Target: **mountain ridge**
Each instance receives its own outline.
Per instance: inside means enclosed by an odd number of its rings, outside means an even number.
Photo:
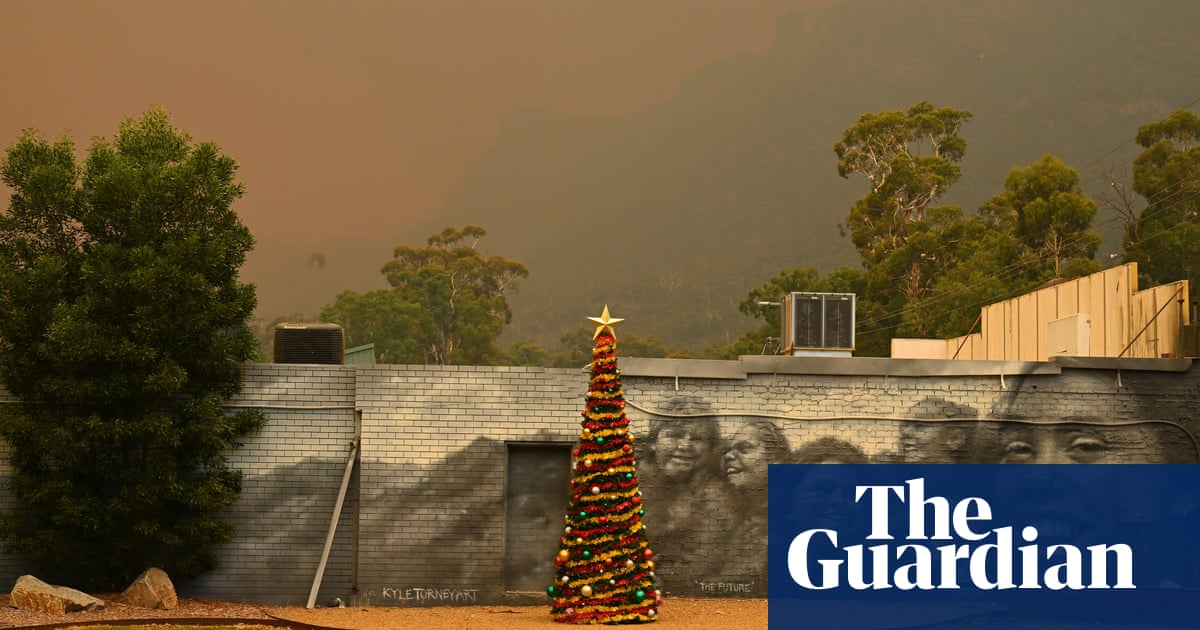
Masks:
[[[549,343],[578,324],[579,314],[605,301],[639,324],[639,331],[678,344],[730,341],[753,324],[735,309],[747,293],[782,269],[806,264],[824,270],[857,263],[857,255],[836,228],[865,185],[837,178],[832,145],[862,113],[905,108],[921,99],[975,113],[962,132],[968,143],[963,178],[942,201],[962,205],[969,213],[1002,188],[1006,172],[1053,152],[1075,168],[1097,170],[1092,161],[1132,138],[1138,126],[1162,117],[1185,103],[1186,92],[1141,78],[1150,65],[1158,79],[1172,74],[1171,64],[1195,66],[1179,53],[1187,38],[1171,36],[1197,9],[1180,2],[1150,2],[1143,9],[1111,0],[1083,5],[1013,1],[979,7],[945,0],[903,3],[851,0],[836,6],[800,11],[779,19],[776,42],[763,57],[742,56],[716,63],[686,80],[674,98],[624,119],[601,121],[525,113],[519,130],[510,127],[480,160],[438,218],[444,224],[477,223],[489,228],[488,247],[528,264],[532,275],[512,301],[515,321],[507,336]],[[1141,40],[1137,27],[1167,38],[1165,51]],[[1127,172],[1136,146],[1111,163]],[[1093,192],[1099,191],[1099,172],[1082,173]],[[505,198],[501,191],[538,191],[520,199]],[[1105,223],[1107,246],[1112,247],[1119,231]]]
[[[530,340],[549,348],[606,303],[629,322],[627,332],[692,347],[733,341],[754,323],[736,310],[739,300],[780,271],[805,264],[824,271],[858,263],[857,253],[837,228],[866,183],[837,177],[833,145],[863,113],[905,108],[921,100],[974,112],[962,133],[967,142],[962,178],[941,201],[972,212],[987,198],[1002,191],[1008,170],[1028,165],[1049,151],[1080,171],[1085,190],[1096,197],[1113,177],[1128,179],[1137,128],[1195,100],[1184,78],[1197,75],[1200,43],[1186,32],[1200,17],[1200,6],[1182,0],[1130,3],[1114,0],[1080,3],[1015,0],[980,5],[943,0],[898,3],[875,0],[848,0],[835,6],[802,10],[779,19],[774,43],[763,56],[743,55],[722,60],[687,78],[673,97],[623,118],[583,118],[529,108],[509,112],[491,149],[479,157],[435,218],[401,236],[399,243],[419,244],[443,227],[478,223],[488,230],[483,250],[526,263],[532,274],[510,301],[515,317],[502,340]],[[1120,225],[1103,209],[1096,226],[1106,236],[1102,256],[1119,246]]]

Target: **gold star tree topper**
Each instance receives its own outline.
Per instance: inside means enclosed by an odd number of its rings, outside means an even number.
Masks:
[[[606,304],[600,317],[588,317],[587,319],[596,324],[597,328],[592,339],[596,339],[600,334],[606,330],[615,338],[615,334],[614,327],[625,320],[622,318],[611,318],[608,305]]]

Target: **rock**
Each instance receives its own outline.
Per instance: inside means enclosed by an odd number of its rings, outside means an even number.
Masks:
[[[178,604],[178,598],[172,582],[166,572],[159,568],[150,568],[143,572],[122,594],[121,601],[127,605],[146,608],[167,610],[175,608]]]
[[[72,612],[94,610],[104,607],[104,601],[72,588],[50,585],[31,575],[22,575],[17,581],[10,593],[10,604],[20,609],[60,615]]]

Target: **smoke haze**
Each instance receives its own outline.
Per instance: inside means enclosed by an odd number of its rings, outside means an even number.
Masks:
[[[240,163],[247,194],[235,207],[259,241],[242,274],[257,286],[261,324],[283,317],[313,317],[341,291],[385,287],[380,270],[398,244],[418,246],[441,228],[477,224],[489,230],[481,249],[525,263],[532,274],[509,301],[514,316],[500,343],[526,339],[548,348],[608,302],[635,333],[690,347],[731,342],[755,323],[737,310],[738,301],[781,270],[805,265],[824,271],[861,262],[838,225],[865,190],[863,180],[838,177],[832,145],[863,113],[906,108],[919,101],[971,111],[962,178],[941,201],[971,211],[1004,188],[1005,175],[1050,153],[1080,171],[1082,190],[1097,199],[1130,180],[1138,127],[1200,102],[1192,77],[1200,74],[1200,4],[1192,0],[1112,0],[965,2],[958,0],[695,0],[582,2],[578,0],[397,0],[208,2],[0,0],[0,48],[6,62],[0,81],[0,136],[6,145],[30,126],[53,138],[68,132],[84,150],[91,135],[112,136],[121,120],[159,104],[197,140],[213,140]],[[1124,214],[1102,205],[1093,225],[1105,239],[1100,256],[1120,251]]]
[[[315,312],[341,289],[382,285],[378,271],[404,231],[434,216],[480,154],[494,141],[503,115],[514,108],[530,108],[583,117],[622,117],[670,97],[685,77],[719,58],[767,50],[777,17],[796,8],[830,3],[826,0],[730,0],[567,2],[552,0],[464,1],[277,0],[190,2],[120,0],[103,2],[12,0],[0,3],[0,50],[6,60],[0,102],[0,141],[8,147],[24,128],[35,128],[51,139],[68,133],[83,152],[92,136],[113,136],[121,119],[139,116],[153,103],[165,107],[177,125],[199,141],[213,140],[239,162],[247,194],[235,207],[260,244],[243,272],[259,288],[261,317]]]

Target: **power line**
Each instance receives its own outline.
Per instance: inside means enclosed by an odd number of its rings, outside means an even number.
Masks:
[[[880,314],[874,317],[861,320],[858,325],[865,326],[922,309],[927,309],[941,302],[962,296],[968,289],[944,293],[914,305],[910,303],[898,309]],[[1031,287],[1017,287],[1007,292],[997,300],[993,298],[986,302],[971,302],[947,312],[955,313],[1004,301],[1020,295],[1028,291]],[[996,272],[1000,274],[1013,273],[1020,271],[1025,267],[1041,263],[1035,259],[1026,259],[1002,268]],[[1186,197],[1151,211],[1149,218],[1165,213],[1190,200]],[[900,322],[890,325],[857,332],[864,335],[896,329],[909,323]],[[1200,175],[1190,175],[1178,181],[1171,185],[1180,189],[1164,199],[1169,199],[1183,190],[1182,184],[1194,180],[1200,181]],[[1194,215],[1181,219],[1180,223],[1200,223],[1200,216]],[[1142,243],[1166,235],[1164,230],[1143,239]]]
[[[1165,195],[1160,198],[1147,200],[1148,215],[1145,209],[1132,220],[1143,221],[1171,211],[1188,200],[1186,184],[1198,179],[1197,175],[1189,174],[1179,180],[1164,188]],[[944,293],[916,305],[908,304],[898,309],[860,320],[859,327],[913,312],[919,308],[926,309],[940,302],[960,297],[973,287],[966,287],[960,290]],[[1043,262],[1036,259],[1025,258],[1003,268],[997,273],[1014,273]],[[1089,162],[1084,168],[1088,168],[1137,140],[1133,138],[1121,144]],[[901,322],[893,325],[860,331],[860,334],[869,334],[897,328],[906,324]],[[1096,232],[1096,229],[1078,235],[1069,241],[1067,245],[1077,245]],[[952,310],[952,313],[971,308],[981,307],[994,301],[967,304]],[[1100,225],[1101,230],[1115,222],[1129,219],[1119,216],[1102,221]],[[1165,233],[1159,233],[1142,240],[1139,244],[1143,246],[1152,238],[1162,237]],[[1192,222],[1200,219],[1200,217],[1191,216],[1183,218],[1180,222]],[[1000,300],[1009,299],[1028,290],[1024,288]],[[1186,110],[1200,101],[1200,97],[1181,108]],[[902,279],[904,275],[891,278],[894,282]],[[1155,250],[1150,250],[1151,256]]]

